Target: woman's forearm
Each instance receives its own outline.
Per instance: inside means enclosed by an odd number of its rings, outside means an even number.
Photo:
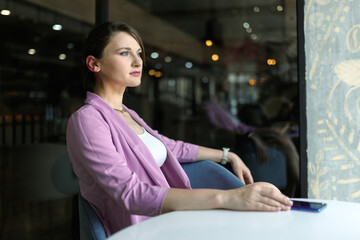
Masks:
[[[291,200],[282,194],[274,185],[267,183],[255,183],[240,188],[229,190],[205,189],[180,189],[172,188],[168,190],[162,205],[162,213],[180,210],[196,210],[219,209],[242,210],[271,211],[289,210],[292,204]]]
[[[196,210],[213,209],[222,208],[223,204],[223,199],[222,201],[223,195],[223,190],[211,189],[179,189],[171,188],[167,193],[163,203],[162,209],[162,213],[164,213],[179,210]]]
[[[196,158],[196,161],[205,160],[210,160],[216,162],[220,162],[222,157],[223,151],[219,149],[207,148],[208,147],[199,146],[198,151]]]

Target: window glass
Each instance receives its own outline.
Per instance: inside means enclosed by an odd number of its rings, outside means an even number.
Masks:
[[[298,106],[296,12],[296,0],[170,0],[121,0],[109,2],[109,20],[127,22],[138,30],[145,44],[146,60],[140,87],[127,89],[124,101],[129,108],[133,109],[152,127],[168,137],[216,148],[228,146],[234,151],[239,147],[239,136],[248,138],[251,131],[256,128],[286,129],[285,133],[297,148]],[[83,87],[81,53],[86,36],[95,23],[95,0],[55,1],[39,0],[0,0],[0,147],[0,177],[5,181],[0,185],[1,195],[16,184],[7,177],[16,176],[15,161],[8,150],[12,147],[34,143],[66,143],[66,127],[69,116],[83,105],[85,94]],[[50,237],[46,234],[69,240],[73,234],[71,214],[78,210],[72,208],[74,199],[69,198],[60,200],[43,199],[33,205],[25,204],[26,199],[3,201],[0,208],[4,221],[4,238],[9,239],[24,239],[33,234],[38,234],[38,239]],[[20,218],[39,225],[18,224]],[[211,102],[215,102],[217,107],[209,107]],[[51,225],[61,223],[59,228]],[[22,231],[16,230],[24,225]],[[32,185],[32,179],[27,182]]]

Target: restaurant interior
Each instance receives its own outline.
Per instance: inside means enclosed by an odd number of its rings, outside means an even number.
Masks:
[[[145,45],[146,62],[142,75],[142,82],[139,87],[127,89],[124,102],[129,108],[133,109],[154,129],[171,138],[220,149],[225,146],[235,149],[240,147],[238,133],[214,122],[205,103],[215,98],[222,100],[231,114],[242,123],[260,128],[287,127],[286,132],[299,152],[299,101],[297,24],[296,1],[290,0],[175,0],[171,1],[151,0],[120,0],[108,2],[108,20],[123,21],[135,27],[142,37]],[[79,239],[79,223],[77,196],[79,192],[76,177],[71,171],[71,166],[66,153],[66,127],[69,116],[83,105],[86,92],[83,87],[81,53],[87,34],[97,22],[96,14],[101,1],[75,0],[52,1],[38,0],[0,0],[0,52],[0,171],[1,185],[0,202],[1,226],[0,239]],[[250,166],[260,166],[259,180],[266,175],[278,175],[257,162]],[[245,132],[240,141],[247,141],[249,137]],[[291,196],[296,197],[300,195],[298,187]],[[286,178],[283,182],[282,190],[286,188]],[[241,157],[244,150],[237,149]]]

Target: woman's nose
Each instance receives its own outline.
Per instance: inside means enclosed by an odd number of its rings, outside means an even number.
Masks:
[[[136,56],[138,55],[134,56],[133,63],[134,66],[138,67],[142,65],[142,59],[138,56]]]

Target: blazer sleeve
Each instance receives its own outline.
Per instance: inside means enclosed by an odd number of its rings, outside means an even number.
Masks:
[[[70,157],[73,163],[74,169],[81,181],[88,181],[87,185],[94,181],[126,210],[131,214],[151,216],[157,215],[161,213],[162,204],[168,189],[167,187],[156,186],[145,182],[140,181],[139,176],[128,167],[122,149],[116,149],[112,141],[112,136],[109,126],[99,112],[94,111],[91,115],[79,111],[72,116],[69,120],[67,130],[67,144]]]

